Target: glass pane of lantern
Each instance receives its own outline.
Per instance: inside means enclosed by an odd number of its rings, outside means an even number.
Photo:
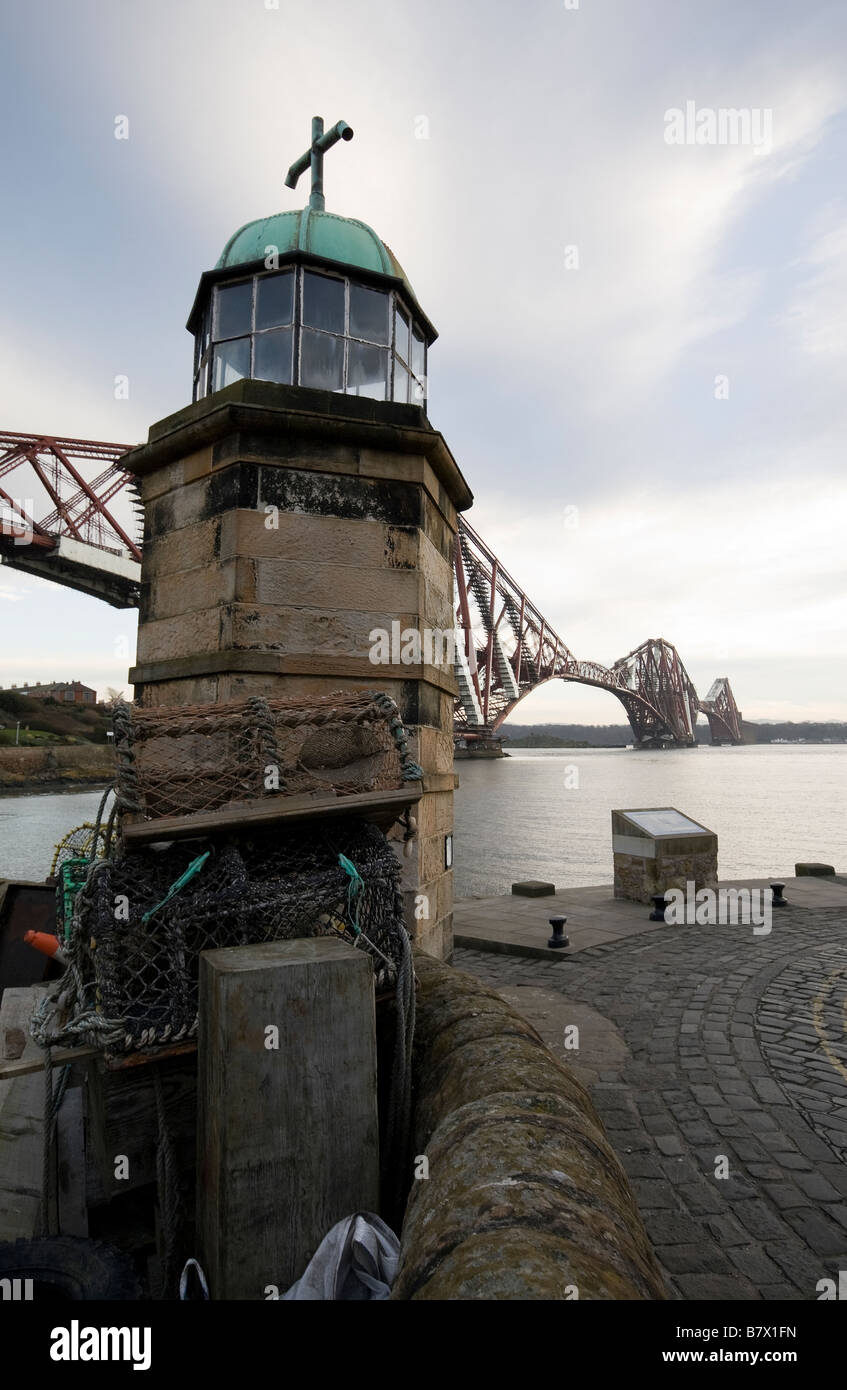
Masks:
[[[411,364],[413,372],[419,377],[423,377],[425,373],[425,343],[423,337],[418,328],[417,325],[413,325],[412,331],[411,354]]]
[[[304,271],[303,284],[303,322],[313,327],[339,333],[344,333],[345,304],[345,286],[344,281]]]
[[[395,361],[394,368],[394,375],[393,379],[394,385],[393,397],[394,401],[408,403],[409,374],[399,362]]]
[[[395,351],[403,358],[404,362],[409,363],[409,319],[405,312],[398,303],[395,324]]]
[[[411,383],[410,399],[411,403],[423,407],[426,402],[425,383],[412,376]]]
[[[340,390],[343,385],[344,340],[303,328],[301,335],[300,385],[319,389]]]
[[[213,390],[217,391],[249,374],[250,338],[242,338],[220,344],[214,349],[213,364]]]
[[[293,331],[290,327],[257,334],[254,340],[254,357],[253,378],[284,384],[292,384],[292,343]]]
[[[388,345],[389,338],[388,295],[380,291],[350,283],[350,323],[349,332],[352,337],[366,339],[371,342]]]
[[[294,277],[293,272],[289,271],[278,274],[262,277],[257,282],[256,309],[256,319],[255,326],[257,330],[291,323],[293,316],[293,293]]]
[[[216,340],[232,338],[251,330],[252,280],[219,287],[216,292],[216,308],[214,336]]]
[[[384,401],[387,397],[388,354],[387,350],[355,342],[349,344],[347,392]]]

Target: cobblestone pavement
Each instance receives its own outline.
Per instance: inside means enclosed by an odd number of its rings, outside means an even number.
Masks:
[[[615,1024],[626,1040],[631,1056],[608,1071],[599,1057],[591,1096],[627,1172],[673,1296],[682,1299],[817,1299],[817,1282],[847,1269],[847,925],[843,909],[794,909],[776,915],[772,934],[754,938],[751,927],[670,927],[584,951],[557,963],[457,949],[453,963],[500,987],[539,985],[592,1007]]]

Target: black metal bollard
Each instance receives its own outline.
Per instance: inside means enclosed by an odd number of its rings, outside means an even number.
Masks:
[[[665,922],[665,910],[667,905],[664,893],[651,896],[654,906],[648,920]]]
[[[772,892],[772,906],[782,908],[790,905],[784,896],[785,883],[773,883],[770,885]]]
[[[553,934],[548,940],[548,947],[555,949],[566,948],[569,944],[569,938],[565,936],[563,930],[567,920],[566,916],[557,915],[548,919],[550,924],[553,929]]]

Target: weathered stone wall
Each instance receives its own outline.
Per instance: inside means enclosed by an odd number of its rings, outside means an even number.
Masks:
[[[632,1300],[665,1298],[665,1289],[628,1183],[584,1088],[546,1049],[534,1029],[497,994],[478,980],[417,951],[415,960],[419,984],[415,1055],[414,1153],[428,1156],[429,1178],[414,1181],[402,1230],[400,1267],[391,1298],[422,1300]]]
[[[58,744],[39,747],[0,747],[0,790],[28,790],[42,786],[92,783],[105,785],[114,779],[116,770],[114,751],[110,745],[64,745]]]
[[[418,408],[244,380],[151,427],[150,443],[128,457],[139,479],[145,519],[137,666],[130,673],[140,705],[218,703],[262,694],[309,698],[343,689],[382,689],[396,701],[409,733],[411,755],[424,768],[424,796],[416,811],[418,834],[404,863],[406,918],[411,933],[430,952],[448,956],[452,948],[452,873],[444,868],[444,837],[452,831],[454,675],[452,665],[405,660],[400,643],[388,664],[372,663],[372,630],[451,631],[456,507],[470,505],[471,495],[446,445]]]
[[[687,884],[693,882],[696,890],[706,887],[715,888],[717,881],[717,847],[713,849],[690,853],[663,854],[653,858],[644,858],[619,852],[614,853],[614,896],[648,904],[653,896],[673,888],[685,890]]]

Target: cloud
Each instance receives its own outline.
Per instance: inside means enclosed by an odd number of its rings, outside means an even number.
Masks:
[[[765,492],[753,481],[736,485],[730,501],[716,500],[705,480],[682,495],[632,492],[581,511],[576,529],[565,526],[565,507],[552,499],[545,517],[516,508],[513,497],[487,495],[473,513],[473,525],[574,655],[609,665],[649,637],[665,637],[677,648],[701,695],[716,674],[728,674],[741,708],[762,702],[767,691],[786,685],[788,672],[809,703],[814,700],[817,660],[847,657],[847,638],[843,622],[843,596],[847,567],[842,537],[847,524],[847,483],[833,489],[832,480],[798,476],[796,484],[782,483]],[[847,716],[847,698],[841,688],[827,708],[829,717]],[[609,708],[602,698],[592,701],[595,711]],[[532,720],[543,718],[534,698]]]
[[[798,286],[785,312],[778,321],[791,331],[801,352],[812,358],[818,370],[832,369],[842,376],[845,356],[847,352],[847,211],[840,207],[828,214],[829,227],[814,238],[800,266],[808,268],[808,273]]]
[[[11,206],[61,206],[62,219],[39,240],[24,219],[9,218],[2,229],[6,263],[15,267],[0,325],[0,402],[4,427],[131,440],[190,397],[190,345],[182,323],[199,276],[242,222],[306,201],[282,187],[287,165],[305,148],[312,111],[351,122],[357,138],[327,157],[328,209],[366,219],[390,243],[442,333],[431,359],[432,413],[478,496],[471,520],[578,654],[610,661],[649,635],[665,634],[705,679],[753,650],[764,664],[744,667],[745,702],[797,680],[796,699],[820,706],[830,676],[824,662],[844,652],[836,596],[843,584],[842,424],[845,414],[841,370],[847,315],[847,213],[827,204],[843,158],[844,42],[837,16],[774,0],[764,26],[720,1],[693,17],[674,0],[654,0],[648,11],[595,0],[570,13],[561,5],[463,7],[437,0],[425,8],[399,0],[386,24],[383,6],[329,0],[290,23],[289,8],[208,0],[126,11],[85,0],[47,26],[21,10],[8,60],[14,80],[25,81],[31,117],[7,153],[13,164],[4,185]],[[126,680],[107,659],[113,637],[83,597],[36,593],[15,610],[31,620],[14,629],[22,663],[37,651],[50,666],[78,657],[112,685]],[[773,109],[773,149],[668,147],[663,112],[691,98],[700,105]],[[131,375],[132,402],[113,402],[113,376]],[[716,373],[730,373],[731,401],[714,403]],[[112,139],[115,113],[130,115],[130,141]],[[566,504],[581,508],[576,533],[559,524]],[[20,98],[12,80],[0,93],[15,116]],[[567,245],[579,247],[579,270],[565,269]],[[99,632],[80,650],[67,632]],[[430,138],[415,139],[421,112]]]

